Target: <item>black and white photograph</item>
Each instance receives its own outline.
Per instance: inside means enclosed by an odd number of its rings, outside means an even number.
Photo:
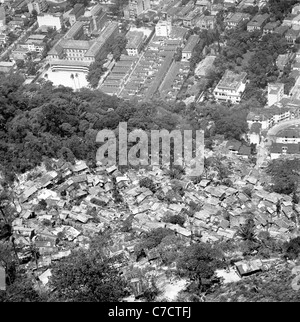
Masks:
[[[300,302],[300,0],[0,0],[0,302],[86,302],[105,303],[97,307],[97,314],[105,320],[152,320],[169,318],[180,321],[199,318],[206,303],[235,302]]]

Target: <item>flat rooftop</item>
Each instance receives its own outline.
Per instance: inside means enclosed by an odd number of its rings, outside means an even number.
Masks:
[[[245,79],[247,75],[246,71],[239,74],[233,72],[229,70],[227,70],[220,81],[217,86],[217,88],[221,89],[230,90],[237,90],[240,85]]]
[[[128,38],[128,44],[127,42],[126,48],[131,49],[129,48],[133,48],[135,49],[139,48],[142,43],[144,38],[144,34],[143,32],[135,31],[129,31],[126,35],[127,40]]]

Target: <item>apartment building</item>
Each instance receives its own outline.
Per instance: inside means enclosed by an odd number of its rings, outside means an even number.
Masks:
[[[51,28],[53,28],[59,31],[62,27],[63,23],[63,16],[61,13],[57,13],[53,14],[44,13],[42,14],[37,15],[37,20],[39,28],[40,27],[45,26]]]
[[[155,28],[156,36],[159,37],[169,37],[172,31],[172,23],[169,21],[161,21],[159,22],[158,22]]]
[[[293,106],[289,105],[283,106],[280,102],[270,107],[266,108],[257,108],[253,109],[248,113],[247,117],[247,121],[249,128],[256,123],[261,123],[261,130],[266,130],[270,128],[276,124],[280,122],[295,118],[299,114],[299,110],[298,106]]]
[[[268,106],[271,106],[281,101],[284,95],[284,84],[282,83],[269,83],[268,86]]]
[[[229,70],[227,70],[213,92],[214,96],[217,101],[230,101],[235,104],[240,102],[241,98],[246,86],[246,80],[247,74],[244,72],[237,74]]]
[[[151,1],[149,0],[129,0],[129,4],[128,5],[124,10],[125,19],[126,18],[131,19],[135,19],[144,12],[150,9],[151,7]]]
[[[31,15],[34,10],[38,13],[36,14],[39,14],[44,12],[48,9],[48,5],[46,1],[47,0],[30,0],[27,4],[28,10]]]
[[[129,31],[126,35],[128,42],[126,46],[126,49],[129,56],[137,56],[141,51],[143,46],[144,40],[145,37],[143,32],[137,31]]]

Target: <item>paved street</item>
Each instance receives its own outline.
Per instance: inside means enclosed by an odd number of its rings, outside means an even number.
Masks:
[[[300,119],[292,119],[290,120],[284,121],[274,126],[270,129],[269,130],[267,134],[267,138],[271,138],[271,137],[276,135],[279,132],[291,126],[296,125],[300,125]]]

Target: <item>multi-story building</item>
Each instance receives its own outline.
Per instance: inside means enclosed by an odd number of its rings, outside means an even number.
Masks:
[[[268,86],[268,106],[271,106],[281,101],[284,95],[284,84],[282,83],[269,83]]]
[[[152,7],[151,6],[150,0],[129,0],[129,3],[125,11],[127,10],[128,13],[127,14],[129,19],[136,19],[139,15],[148,10]]]
[[[240,102],[241,98],[246,86],[246,80],[247,74],[244,72],[237,74],[229,70],[227,70],[213,92],[214,96],[217,101],[230,101],[235,104]]]
[[[74,8],[72,10],[69,14],[69,22],[71,26],[77,21],[79,17],[83,15],[85,11],[84,5],[77,3],[79,4],[75,4]]]
[[[199,36],[195,35],[191,35],[188,40],[188,41],[186,45],[182,51],[182,60],[189,60],[192,56],[193,51],[195,47],[199,41]]]
[[[20,17],[16,17],[8,23],[8,26],[11,28],[24,28],[25,22],[23,21],[25,20]]]
[[[161,21],[159,22],[158,22],[155,28],[156,36],[161,37],[169,37],[172,31],[172,23],[169,21]]]
[[[128,38],[128,42],[126,46],[126,49],[129,56],[137,56],[141,51],[143,46],[144,40],[145,37],[143,32],[137,31],[129,31],[126,35],[127,40]]]
[[[103,10],[99,4],[96,5],[96,6],[92,8],[89,14],[92,19],[92,31],[97,31],[103,29],[107,21],[107,15],[105,11]]]
[[[208,10],[210,11],[212,3],[212,1],[208,0],[197,0],[195,4],[195,5],[201,9],[201,12],[205,12],[203,11]]]
[[[276,103],[270,107],[264,108],[256,108],[252,109],[248,114],[247,119],[248,127],[251,128],[252,124],[259,123],[261,124],[261,129],[266,130],[270,128],[276,124],[281,122],[299,117],[299,106],[300,100],[287,98],[283,98],[280,102]]]
[[[62,28],[63,22],[63,16],[61,13],[57,13],[53,14],[43,13],[44,14],[39,14],[37,17],[38,26],[40,27],[45,26],[51,28],[55,28],[53,29],[59,30]]]
[[[119,32],[118,23],[112,22],[106,26],[106,27],[101,33],[99,37],[92,41],[80,40],[76,40],[68,38],[63,38],[59,40],[56,44],[49,52],[47,57],[49,61],[50,65],[53,70],[68,70],[71,68],[72,70],[76,67],[77,70],[82,67],[85,72],[89,65],[96,60],[101,58],[105,58],[106,52],[106,48],[107,42],[112,40]]]
[[[42,53],[45,47],[45,43],[41,40],[36,40],[28,39],[25,43],[21,44],[20,45],[21,48],[25,48],[26,49],[30,52],[35,52]]]
[[[101,8],[99,4],[93,8],[89,11],[86,11],[84,15],[78,18],[78,21],[83,23],[84,31],[85,35],[90,35],[94,32],[97,32],[103,29],[107,22],[107,15],[105,11]]]
[[[214,29],[216,25],[216,17],[211,15],[205,16],[206,15],[201,15],[203,16],[199,17],[198,21],[196,22],[196,26],[200,28],[201,30],[204,29]]]
[[[39,14],[46,11],[48,7],[46,0],[30,0],[27,4],[29,13],[31,13],[35,10],[37,14]]]
[[[251,32],[254,31],[261,31],[264,26],[268,21],[269,20],[269,16],[266,12],[266,14],[259,14],[254,17],[249,23],[248,21],[247,27],[247,31]]]
[[[201,10],[200,8],[196,8],[190,12],[185,16],[182,18],[182,22],[184,27],[192,28],[196,26],[196,22],[197,22],[201,14]]]
[[[224,22],[225,22],[226,27],[227,29],[236,28],[241,22],[246,21],[250,19],[250,15],[245,13],[237,12],[236,12],[228,15]]]
[[[76,21],[68,31],[63,37],[63,38],[68,39],[72,39],[77,40],[81,39],[84,34],[84,23],[80,21]]]
[[[0,28],[3,28],[6,24],[6,14],[4,6],[0,6]]]

